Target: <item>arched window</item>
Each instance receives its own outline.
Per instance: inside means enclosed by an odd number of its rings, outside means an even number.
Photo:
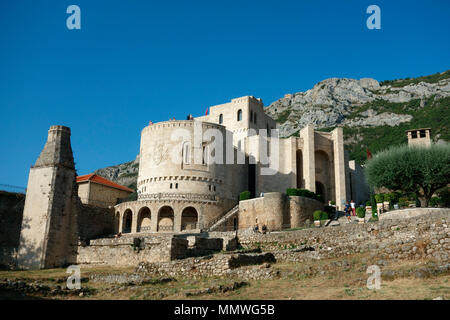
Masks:
[[[190,151],[190,144],[189,142],[185,142],[183,145],[182,154],[183,163],[186,164],[190,164],[190,158],[191,160]]]
[[[207,146],[203,146],[202,159],[202,163],[203,165],[207,165],[208,161],[208,150]]]
[[[254,121],[253,120],[253,113],[254,112],[250,111],[250,122]]]
[[[219,124],[222,124],[223,122],[223,114],[220,114],[219,117]]]
[[[241,121],[242,119],[242,111],[240,108],[237,113],[237,121]]]
[[[253,119],[255,124],[257,123],[257,115],[255,112]]]
[[[270,137],[270,128],[268,123],[267,126],[267,137]]]

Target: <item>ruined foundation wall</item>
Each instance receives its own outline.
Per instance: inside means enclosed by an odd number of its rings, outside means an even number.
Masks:
[[[424,210],[420,208],[414,216],[411,212],[404,213],[403,218],[393,217],[396,212],[392,212],[392,219],[388,219],[390,212],[384,214],[385,218],[379,222],[362,224],[349,224],[333,227],[311,228],[296,231],[271,233],[264,235],[247,230],[237,231],[240,244],[246,249],[260,248],[264,251],[274,251],[277,260],[287,260],[301,262],[310,259],[318,259],[338,257],[367,252],[382,259],[419,259],[436,260],[448,262],[450,257],[450,208],[428,209]],[[396,216],[400,217],[404,210],[399,210]],[[288,250],[279,250],[282,248],[291,248]],[[306,246],[307,252],[302,251]]]

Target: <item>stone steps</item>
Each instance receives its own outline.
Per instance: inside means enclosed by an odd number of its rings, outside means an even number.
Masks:
[[[239,211],[239,204],[238,204],[229,211],[221,218],[207,229],[207,231],[215,231],[230,218]]]

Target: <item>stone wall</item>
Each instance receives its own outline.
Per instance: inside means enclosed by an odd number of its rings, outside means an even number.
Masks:
[[[275,258],[273,254],[269,253],[262,254],[222,254],[206,256],[199,258],[191,258],[164,263],[140,263],[136,268],[137,273],[156,275],[173,276],[182,276],[196,279],[208,276],[244,277],[247,279],[259,279],[270,278],[273,274],[273,270],[265,268],[257,267],[252,266],[267,263],[271,263],[275,262]]]
[[[257,224],[261,230],[264,224],[269,230],[281,230],[285,224],[289,224],[289,213],[287,197],[283,194],[278,192],[273,192],[271,193],[266,193],[263,197],[242,201],[239,202],[239,208],[238,223],[239,229],[244,229],[253,227]]]
[[[25,200],[25,195],[20,193],[13,193],[4,191],[0,191],[0,268],[4,268],[9,269],[15,267],[15,257],[17,248],[19,244],[20,234],[20,230],[22,222],[24,202]]]
[[[19,243],[20,231],[22,220],[25,197],[25,195],[20,193],[12,193],[4,191],[0,191],[0,248],[13,247],[17,247]]]
[[[223,239],[215,238],[205,238],[192,236],[187,238],[159,235],[140,237],[126,236],[119,238],[107,238],[92,240],[84,243],[78,249],[78,256],[77,263],[82,264],[89,264],[119,266],[135,266],[141,262],[153,263],[168,262],[179,259],[212,254],[223,250]]]
[[[263,225],[266,225],[269,231],[280,230],[287,228],[295,228],[304,226],[307,220],[313,221],[313,212],[316,210],[323,210],[324,206],[323,203],[313,199],[297,196],[287,196],[281,193],[274,192],[267,193],[262,197],[238,202],[239,206],[238,223],[239,229],[247,229],[258,225],[260,231]]]
[[[77,217],[78,233],[78,237],[83,240],[97,238],[101,236],[110,235],[116,233],[115,226],[114,213],[114,209],[104,208],[80,203],[77,207]]]
[[[450,209],[436,209],[431,213],[426,209],[419,209],[420,214],[401,219],[383,219],[376,223],[356,224],[351,224],[333,227],[317,228],[311,228],[289,232],[273,232],[265,235],[248,230],[238,231],[239,242],[245,249],[252,249],[259,248],[264,251],[270,251],[274,253],[277,260],[303,261],[311,259],[317,259],[337,257],[366,252],[384,259],[420,259],[449,261],[450,243]]]
[[[187,240],[182,239],[158,237],[151,239],[146,239],[142,242],[136,243],[133,237],[125,237],[117,239],[102,239],[90,241],[89,245],[78,247],[77,264],[91,264],[117,266],[128,266],[136,265],[141,262],[166,262],[172,260],[172,253],[176,256],[179,251],[177,247],[179,244],[183,248],[187,247]]]
[[[296,196],[289,196],[289,202],[290,224],[290,228],[296,228],[300,227],[305,226],[308,220],[313,222],[313,212],[317,210],[324,210],[324,204],[317,200],[304,197]]]

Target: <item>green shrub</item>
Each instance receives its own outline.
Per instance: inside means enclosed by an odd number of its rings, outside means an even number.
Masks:
[[[329,203],[331,203],[331,205],[336,205],[336,201],[333,200]]]
[[[371,206],[371,202],[370,201],[366,201],[366,206]]]
[[[377,203],[383,203],[384,199],[384,194],[382,193],[378,194],[375,194],[375,199]]]
[[[430,206],[433,207],[439,207],[442,203],[442,199],[438,197],[435,196],[430,199]]]
[[[356,213],[359,218],[364,218],[365,216],[365,209],[360,207],[356,208]]]
[[[251,199],[251,192],[247,191],[244,191],[240,193],[240,201]]]
[[[321,216],[321,211],[319,210],[317,210],[313,212],[313,217],[315,221],[320,220]]]
[[[315,198],[315,193],[309,190],[305,189],[297,189],[298,194],[297,195],[310,198]]]
[[[328,218],[328,214],[325,212],[320,210],[316,210],[315,212],[314,210],[313,216],[315,221],[320,220],[327,220]]]
[[[450,189],[449,187],[445,187],[437,192],[438,196],[440,197],[442,201],[441,205],[444,207],[450,207]]]
[[[289,196],[298,196],[298,189],[294,188],[289,188],[286,190],[286,194]]]
[[[315,193],[306,189],[299,189],[293,188],[289,188],[287,189],[286,190],[286,194],[289,196],[300,196],[317,200],[323,203],[324,201],[323,197],[320,195],[318,195]]]
[[[372,213],[372,217],[377,217],[377,203],[374,195],[372,193],[371,200],[371,205]]]

